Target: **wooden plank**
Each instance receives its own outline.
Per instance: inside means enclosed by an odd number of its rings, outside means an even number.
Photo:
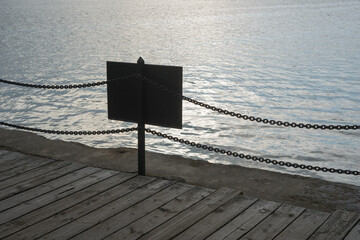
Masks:
[[[310,240],[337,239],[343,239],[350,231],[356,224],[359,221],[360,217],[360,213],[349,212],[345,211],[336,211],[336,212],[332,214],[322,226],[309,238]]]
[[[106,170],[101,170],[81,179],[74,182],[66,185],[48,193],[35,198],[24,202],[14,208],[8,209],[0,213],[0,224],[10,221],[32,211],[71,194],[87,187],[97,182],[105,179],[114,175],[114,172]]]
[[[10,151],[4,150],[3,150],[1,148],[0,153],[0,159],[1,157],[2,156],[10,153]]]
[[[29,159],[29,163],[26,164],[12,169],[7,171],[2,172],[0,176],[0,181],[2,181],[2,183],[0,189],[4,188],[3,185],[4,181],[12,177],[18,177],[19,175],[33,170],[33,171],[40,167],[50,163],[55,161],[53,160],[48,159],[32,158],[27,158]]]
[[[214,190],[198,187],[194,187],[188,191],[161,207],[157,209],[120,230],[107,238],[105,239],[114,239],[131,240],[139,238],[139,237],[157,227],[186,209],[203,199],[210,194],[214,192]]]
[[[312,210],[307,209],[293,222],[282,232],[274,239],[277,240],[286,240],[290,239],[295,240],[299,240],[308,239],[324,222],[328,219],[331,214],[329,213]]]
[[[117,186],[76,205],[53,215],[51,217],[37,223],[13,235],[6,239],[34,239],[46,234],[69,223],[82,216],[107,204],[132,192],[145,185],[150,183],[156,179],[146,177],[138,176]]]
[[[48,182],[46,184],[42,184],[36,187],[20,193],[13,196],[0,201],[0,212],[37,197],[64,186],[70,183],[87,176],[101,170],[97,168],[91,168],[87,167],[84,168]]]
[[[358,222],[355,226],[345,238],[345,240],[359,240],[360,238],[360,221],[358,221]]]
[[[231,199],[240,193],[240,191],[224,188],[219,190],[218,190],[201,201],[172,218],[168,221],[141,237],[138,239],[169,239],[177,235],[200,220],[207,215],[223,204]]]
[[[180,234],[173,238],[174,240],[189,239],[204,239],[226,224],[257,201],[259,199],[238,195],[227,202],[221,206],[201,220],[190,227]]]
[[[25,164],[29,163],[30,160],[27,158],[19,158],[21,159],[16,159],[10,160],[6,162],[0,163],[0,173],[6,171],[20,166]]]
[[[100,218],[100,223],[92,227],[86,231],[78,235],[73,238],[75,240],[89,239],[91,238],[98,239],[102,239],[107,236],[121,229],[131,223],[151,212],[172,200],[187,191],[193,187],[186,184],[181,183],[177,183],[173,185],[142,201],[123,211],[103,221]],[[113,238],[117,240],[117,237]],[[88,223],[89,221],[84,220]]]
[[[42,175],[34,177],[34,178],[27,180],[29,181],[24,181],[6,188],[1,190],[0,193],[0,200],[10,197],[14,195],[28,190],[37,186],[45,183],[75,171],[85,167],[84,166],[80,164],[72,163],[73,164],[66,165],[63,167],[58,168],[51,171]]]
[[[78,204],[82,202],[82,204],[88,206],[93,203],[93,199],[89,200],[91,198],[95,196],[100,194],[104,194],[108,193],[107,189],[108,190],[115,187],[120,184],[136,176],[134,175],[135,174],[119,173],[107,179],[106,179],[84,189],[59,200],[51,204],[45,206],[20,217],[13,221],[8,222],[0,226],[0,239],[4,238],[10,235],[20,231],[29,227],[30,228],[14,235],[13,237],[20,239],[25,235],[29,236],[31,234],[26,234],[26,232],[38,232],[38,226],[30,227],[35,224],[53,216],[57,214],[62,214],[66,211],[63,210],[74,208],[73,206],[77,205],[77,210],[81,204]],[[87,210],[91,211],[91,209],[87,208]]]
[[[69,224],[80,218],[93,211],[114,202],[120,204],[125,208],[134,204],[133,202],[139,201],[145,198],[159,187],[159,182],[152,178],[142,176],[138,176],[120,185],[94,197],[88,200],[51,217],[30,227],[27,232],[24,232],[22,239],[46,238],[44,235],[54,230],[61,234],[61,233],[65,234],[64,230],[70,233],[76,230],[76,225]],[[31,236],[30,238],[26,238],[26,236]],[[81,232],[80,228],[77,232]],[[50,235],[47,239],[51,239]],[[20,238],[12,238],[16,240]],[[56,235],[56,232],[51,233]]]
[[[279,207],[282,204],[278,203],[264,200],[259,200],[227,224],[207,238],[207,240],[216,240],[221,239],[234,240],[238,239],[243,236],[262,221]]]
[[[305,210],[304,208],[288,205],[281,205],[276,211],[271,214],[263,221],[244,236],[242,239],[254,239],[258,240],[267,239],[272,239],[275,237],[293,221]]]
[[[143,179],[143,185],[150,182],[154,184],[165,180],[155,180],[145,177],[136,177],[126,181],[130,176],[122,177],[117,172],[92,168],[84,168],[75,172],[71,163],[52,170],[50,166],[65,163],[46,159],[36,158],[10,152],[0,155],[0,177],[5,177],[0,184],[0,188],[9,184],[6,188],[0,190],[0,211],[0,239],[32,239],[40,237],[44,239],[67,239],[71,237],[78,239],[95,239],[99,238],[114,239],[212,239],[296,239],[342,239],[349,240],[360,239],[360,213],[352,213],[341,211],[330,214],[287,205],[259,200],[253,204],[249,202],[246,209],[246,201],[231,190],[226,194],[225,199],[215,199],[218,192],[201,194],[189,185],[170,183],[148,195],[139,190],[135,180]],[[37,161],[51,161],[37,167],[30,166]],[[93,178],[84,170],[93,169]],[[148,184],[140,190],[151,191]],[[8,173],[14,174],[7,178]]]
[[[27,157],[26,155],[16,152],[10,152],[6,153],[0,157],[0,163],[4,163],[10,160],[19,159]]]
[[[2,190],[11,186],[13,186],[22,182],[31,180],[33,178],[40,176],[49,172],[52,171],[59,169],[70,164],[69,162],[58,161],[54,161],[39,167],[25,172],[12,177],[5,180],[1,181],[1,190]]]

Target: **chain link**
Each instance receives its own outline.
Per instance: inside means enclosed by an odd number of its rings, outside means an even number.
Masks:
[[[168,94],[180,97],[184,100],[199,106],[216,112],[234,117],[241,119],[260,123],[280,126],[296,128],[314,129],[327,130],[356,130],[360,129],[360,125],[328,125],[310,124],[281,121],[271,120],[258,117],[250,116],[244,114],[238,113],[220,108],[195,100],[189,97],[184,96],[157,83],[150,79],[143,77],[144,80],[151,85],[162,90]]]
[[[145,131],[154,135],[168,139],[172,141],[181,143],[192,147],[196,147],[200,149],[211,151],[222,154],[248,160],[256,161],[264,163],[286,167],[299,168],[304,170],[315,171],[327,172],[334,173],[352,175],[356,175],[356,176],[360,175],[359,171],[346,170],[331,168],[315,166],[300,164],[269,159],[255,156],[247,155],[240,153],[223,149],[218,148],[202,144],[193,142],[176,137],[153,130],[146,128]]]
[[[0,82],[13,85],[26,87],[44,89],[69,89],[82,88],[98,86],[107,84],[107,81],[96,82],[90,83],[80,84],[62,85],[42,85],[32,84],[22,83],[6,80],[0,79]]]
[[[261,123],[280,126],[296,128],[314,129],[327,130],[356,130],[360,129],[360,125],[328,125],[310,124],[290,122],[284,121],[280,121],[265,119],[258,117],[250,116],[226,110],[192,99],[188,97],[182,96],[182,99],[189,102],[204,108],[209,109],[216,112],[234,117],[245,120]]]
[[[0,79],[0,82],[7,84],[19,86],[34,88],[43,89],[72,89],[83,88],[99,86],[108,84],[109,81],[122,80],[123,79],[138,78],[141,76],[138,74],[131,74],[133,75],[129,75],[122,77],[108,80],[108,81],[102,81],[89,83],[79,84],[59,85],[43,85],[33,84],[23,83],[12,81]]]
[[[111,130],[93,131],[72,131],[54,130],[50,130],[35,128],[26,127],[8,123],[0,121],[0,125],[18,129],[26,130],[34,132],[38,132],[50,134],[65,135],[101,135],[110,134],[125,133],[135,131],[138,129],[136,128],[127,128]]]

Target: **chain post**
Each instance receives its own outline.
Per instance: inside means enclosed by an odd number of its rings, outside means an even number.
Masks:
[[[140,119],[138,123],[138,174],[144,176],[145,176],[145,124],[144,107],[145,101],[144,103],[145,98],[144,93],[145,95],[144,87],[143,78],[138,78],[140,88],[139,101],[139,119]],[[138,74],[142,75],[143,71],[143,67],[145,63],[143,59],[140,57],[137,62],[137,68]]]

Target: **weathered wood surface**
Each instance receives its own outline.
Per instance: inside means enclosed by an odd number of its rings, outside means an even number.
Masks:
[[[268,201],[259,200],[251,206],[241,213],[238,216],[218,230],[206,239],[212,240],[223,239],[230,240],[234,240],[238,239],[244,235],[252,229],[267,217],[271,214],[282,204]]]
[[[0,155],[0,163],[4,163],[8,161],[15,160],[13,159],[18,159],[27,158],[27,156],[23,154],[15,152],[5,151],[7,150],[1,150]]]
[[[339,239],[354,240],[360,239],[360,213],[341,211],[329,213],[243,196],[240,192],[230,189],[213,190],[181,183],[90,167],[76,163],[65,162],[29,156],[0,149],[0,239],[152,239],[260,239]]]
[[[357,224],[350,232],[346,237],[345,240],[358,240],[360,235],[360,222],[357,223]]]

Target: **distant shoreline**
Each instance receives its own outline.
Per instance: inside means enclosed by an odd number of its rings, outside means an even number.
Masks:
[[[324,180],[274,172],[231,165],[214,164],[204,161],[199,161],[176,156],[146,152],[146,167],[147,175],[157,177],[182,181],[192,184],[217,189],[223,187],[227,187],[241,190],[244,195],[257,197],[262,199],[285,203],[323,211],[347,210],[360,212],[360,187],[341,183],[329,182]],[[112,148],[102,149],[86,146],[82,144],[57,140],[50,140],[36,134],[28,132],[0,128],[0,149],[10,150],[32,155],[67,161],[77,161],[88,165],[128,172],[137,172],[137,150],[128,148]]]

